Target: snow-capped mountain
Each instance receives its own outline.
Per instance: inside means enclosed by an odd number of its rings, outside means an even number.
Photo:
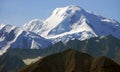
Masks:
[[[38,48],[42,47],[42,48],[46,47],[51,44],[51,40],[53,44],[58,42],[60,41],[65,42],[69,42],[67,41],[76,39],[80,40],[83,40],[88,39],[92,37],[102,36],[106,36],[111,34],[113,36],[119,39],[120,39],[120,23],[112,19],[100,16],[101,15],[97,15],[91,12],[87,11],[80,7],[78,6],[73,5],[69,6],[60,8],[56,8],[52,13],[47,19],[43,21],[44,20],[36,19],[32,20],[29,22],[24,24],[23,27],[19,28],[14,26],[4,24],[0,24],[0,54],[4,53],[8,48],[32,48],[30,49]]]
[[[51,39],[55,42],[62,41],[67,41],[71,39],[75,39],[76,38],[80,40],[84,40],[89,38],[94,37],[105,35],[110,35],[110,34],[120,39],[120,23],[119,23],[116,21],[112,19],[100,16],[101,15],[97,15],[91,12],[87,11],[82,8],[81,7],[72,5],[73,6],[69,6],[60,8],[56,8],[53,12],[50,17],[48,17],[45,21],[37,20],[33,20],[28,23],[27,23],[22,27],[26,30],[28,30],[36,33],[43,37]]]
[[[50,41],[46,39],[45,39],[42,37],[32,32],[26,31],[25,31],[21,28],[16,27],[11,25],[0,24],[0,55],[4,53],[4,51],[5,53],[7,49],[12,48],[28,48],[32,49],[37,48],[35,49],[42,48],[43,48],[49,45],[50,43]]]

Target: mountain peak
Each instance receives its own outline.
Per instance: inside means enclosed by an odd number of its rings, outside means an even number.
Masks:
[[[24,25],[23,26],[23,27],[27,25],[31,25],[38,24],[42,23],[43,21],[39,19],[34,19]]]
[[[105,35],[105,36],[110,34],[120,39],[120,23],[119,23],[116,21],[115,20],[100,16],[101,15],[97,15],[93,13],[91,13],[85,10],[79,6],[73,5],[69,5],[69,6],[57,8],[53,11],[51,15],[46,20],[39,23],[35,22],[31,23],[29,22],[27,25],[29,24],[29,26],[25,26],[25,29],[36,33],[42,36],[43,37],[50,39],[55,40],[55,42],[62,41],[66,42],[63,40],[69,41],[69,39],[76,39],[83,40],[88,39],[92,37],[101,36]],[[37,23],[35,24],[32,23]]]
[[[52,15],[55,15],[59,17],[65,17],[73,14],[77,12],[80,12],[84,11],[80,6],[72,5],[69,6],[57,8],[53,11]]]
[[[24,24],[23,26],[25,30],[33,31],[37,31],[37,29],[40,29],[43,23],[43,21],[39,19],[33,19],[35,20],[31,20],[30,22]]]
[[[75,5],[70,5],[62,8],[72,9],[81,10],[83,10],[83,8],[79,6]]]

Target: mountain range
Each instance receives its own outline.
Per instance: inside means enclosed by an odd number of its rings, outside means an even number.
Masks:
[[[81,59],[75,59],[77,55],[77,57],[80,55],[80,57],[87,56],[84,60],[88,59],[89,61],[88,66],[94,66],[90,68],[86,67],[85,66],[86,69],[81,70],[74,68],[69,65],[66,66],[68,67],[63,66],[64,68],[63,67],[64,70],[59,72],[73,72],[81,71],[86,72],[86,70],[94,72],[96,71],[96,70],[94,71],[95,66],[98,66],[97,62],[102,62],[102,69],[100,64],[100,70],[99,67],[97,71],[105,70],[102,72],[106,72],[107,69],[104,70],[104,61],[106,62],[107,61],[113,64],[117,65],[116,63],[120,64],[120,23],[113,19],[108,18],[101,16],[89,11],[85,10],[79,6],[78,6],[73,5],[64,7],[58,8],[56,8],[46,20],[35,19],[28,22],[23,25],[24,26],[19,27],[7,24],[0,24],[0,72],[8,72],[13,71],[11,72],[16,72],[21,68],[26,65],[26,61],[28,64],[35,63],[31,65],[30,64],[30,68],[34,66],[34,64],[36,68],[36,64],[39,63],[42,67],[41,63],[45,64],[44,63],[44,58],[46,59],[48,55],[50,55],[50,59],[48,58],[48,65],[51,58],[52,57],[53,59],[55,53],[55,60],[57,55],[56,53],[58,53],[63,52],[62,55],[63,54],[67,56],[65,52],[62,51],[64,51],[71,48],[81,52],[79,53],[75,51],[72,51],[78,54],[72,57],[73,63],[69,63],[77,67],[75,63],[76,61],[74,60],[79,60],[81,61]],[[70,54],[71,56],[71,51],[70,49],[70,53],[69,55],[69,51],[67,52],[69,56]],[[69,59],[71,57],[67,57],[69,58],[64,57],[65,59]],[[63,63],[63,64],[69,62],[68,60]],[[43,62],[41,62],[41,58],[43,58]],[[40,60],[38,62],[34,63],[34,62],[38,60]],[[80,66],[84,67],[84,63]],[[69,66],[71,70],[69,71],[68,70]],[[99,56],[101,58],[95,58]],[[57,63],[56,65],[58,65],[59,59]],[[82,54],[83,55],[83,56],[80,54],[84,53],[86,54]],[[24,72],[26,72],[26,67]],[[113,71],[116,72],[120,72],[118,71]],[[90,62],[93,61],[94,63]],[[53,69],[52,72],[54,72]],[[106,56],[104,57],[101,56]]]
[[[44,48],[52,44],[54,44],[60,41],[64,42],[65,43],[71,40],[77,39],[82,41],[83,40],[90,39],[91,37],[106,36],[111,35],[119,39],[120,39],[120,23],[112,19],[108,18],[98,15],[95,14],[89,11],[84,10],[84,9],[79,6],[78,6],[73,5],[64,7],[58,8],[56,8],[52,13],[46,20],[35,19],[30,21],[30,22],[25,23],[22,27],[16,27],[11,25],[5,24],[0,24],[0,55],[1,55],[5,52],[10,48],[22,48],[37,49]]]
[[[103,57],[107,58],[106,57],[112,60],[116,63],[120,64],[120,40],[116,38],[111,35],[108,36],[104,37],[97,37],[91,38],[87,40],[82,41],[75,39],[76,40],[71,40],[66,43],[64,43],[61,41],[52,45],[49,46],[45,48],[39,49],[30,49],[20,48],[10,49],[0,57],[0,66],[2,66],[2,69],[1,67],[0,71],[4,72],[8,72],[10,71],[15,72],[20,69],[20,68],[24,66],[33,64],[35,62],[47,57],[47,56],[52,55],[58,53],[62,53],[60,52],[66,51],[70,49],[70,52],[72,48],[72,51],[75,51],[83,53],[88,54],[93,57]],[[11,60],[14,61],[14,65],[11,61]],[[17,68],[14,66],[18,66]],[[81,56],[78,57],[81,58]],[[51,60],[53,60],[52,58]],[[7,69],[6,67],[7,65]],[[16,60],[17,59],[19,60]],[[9,71],[6,71],[7,70]]]

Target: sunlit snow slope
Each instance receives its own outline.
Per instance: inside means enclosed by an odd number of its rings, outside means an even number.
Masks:
[[[49,45],[50,43],[50,41],[46,39],[45,39],[42,37],[34,33],[27,31],[25,31],[21,28],[16,27],[11,25],[1,24],[0,25],[0,55],[4,53],[4,51],[5,53],[7,49],[12,48],[25,48],[36,49],[43,48]]]

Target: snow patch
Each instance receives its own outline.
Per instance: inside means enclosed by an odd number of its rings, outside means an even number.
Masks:
[[[27,65],[29,65],[36,62],[43,57],[36,57],[38,58],[34,58],[30,59],[32,58],[23,59],[23,62]]]

